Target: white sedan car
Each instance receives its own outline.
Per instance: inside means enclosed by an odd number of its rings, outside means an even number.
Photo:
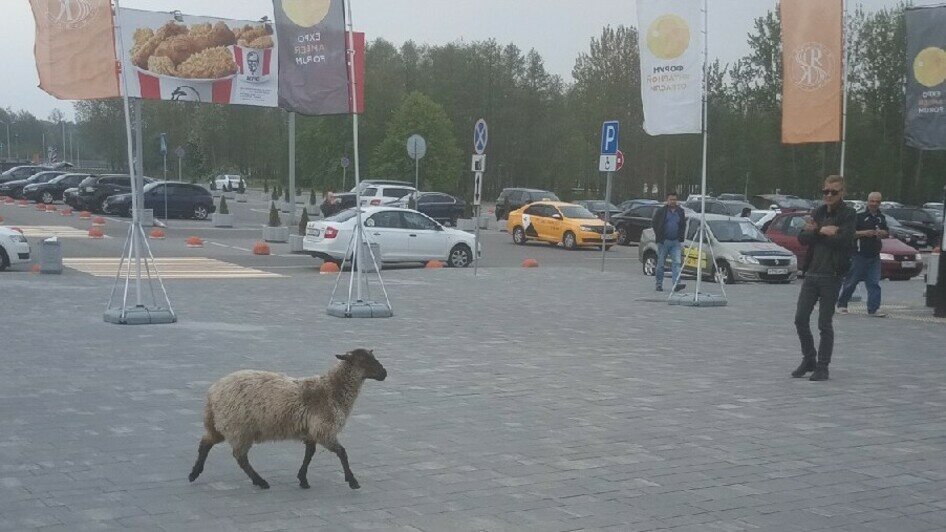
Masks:
[[[30,262],[31,256],[30,246],[26,237],[18,231],[5,227],[0,227],[0,270],[3,270],[14,264],[25,263]]]
[[[219,175],[214,178],[214,183],[216,190],[227,190],[234,191],[238,189],[241,182],[246,186],[246,184],[241,175],[236,175],[228,174],[226,175]]]
[[[473,262],[474,237],[470,233],[445,227],[427,216],[414,210],[391,207],[368,207],[361,210],[365,237],[370,243],[380,244],[381,263],[426,262],[432,260],[442,260],[452,267],[467,267]],[[348,252],[356,224],[356,209],[349,209],[326,219],[308,223],[303,243],[303,250],[314,257],[331,262],[341,262]]]

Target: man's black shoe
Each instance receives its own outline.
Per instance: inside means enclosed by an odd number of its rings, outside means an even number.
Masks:
[[[794,378],[800,378],[804,377],[807,373],[812,372],[816,370],[816,363],[813,361],[803,360],[799,367],[790,374]]]
[[[661,286],[657,286],[656,288],[656,292],[663,292],[663,287]]]
[[[680,283],[682,284],[677,284],[674,288],[674,292],[679,292],[685,289],[686,288],[686,284],[684,284]]]
[[[825,366],[821,366],[817,368],[809,379],[811,381],[824,381],[829,379],[829,369]]]

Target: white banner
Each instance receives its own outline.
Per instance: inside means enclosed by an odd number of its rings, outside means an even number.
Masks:
[[[704,60],[704,32],[702,8],[702,0],[637,0],[638,10],[642,100],[644,115],[644,130],[651,135],[702,133],[703,64]]]

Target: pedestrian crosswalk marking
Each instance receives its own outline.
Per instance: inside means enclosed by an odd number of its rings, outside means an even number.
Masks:
[[[89,238],[88,229],[80,229],[69,226],[25,226],[18,226],[23,232],[24,236],[31,238],[48,238],[52,237],[65,238]]]
[[[158,271],[163,279],[239,279],[262,278],[281,278],[286,276],[242,266],[210,258],[194,257],[192,258],[159,258],[155,260]],[[115,277],[119,264],[119,258],[67,258],[63,260],[64,266],[96,277]],[[122,268],[122,277],[129,271],[127,261]],[[146,276],[146,271],[142,268],[142,277]]]

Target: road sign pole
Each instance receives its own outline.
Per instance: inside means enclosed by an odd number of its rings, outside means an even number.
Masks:
[[[605,211],[605,224],[602,233],[602,256],[601,271],[605,272],[606,252],[607,248],[606,241],[607,232],[610,221],[610,203],[612,187],[612,172],[607,172],[606,192],[605,197],[605,203],[604,207]]]

